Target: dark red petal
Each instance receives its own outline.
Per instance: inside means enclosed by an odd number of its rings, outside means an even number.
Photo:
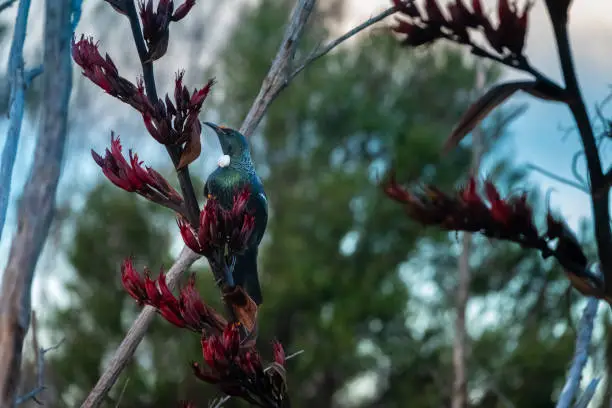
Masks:
[[[204,87],[199,90],[194,91],[190,101],[190,105],[191,105],[193,109],[199,110],[204,101],[208,95],[211,89],[215,82],[212,78]]]
[[[185,2],[179,6],[173,14],[171,19],[173,20],[171,21],[178,21],[185,17],[191,9],[195,4],[195,0],[185,0]]]
[[[223,336],[223,347],[227,356],[231,359],[237,355],[239,350],[240,342],[240,334],[238,324],[230,324],[224,329]]]
[[[160,302],[161,296],[154,281],[150,277],[150,271],[145,267],[144,276],[145,274],[144,281],[144,286],[148,298],[148,302],[152,305],[158,307]]]
[[[131,258],[126,258],[121,266],[121,272],[122,284],[131,297],[140,302],[145,301],[147,297],[142,278],[135,270]]]
[[[429,21],[438,24],[445,24],[446,20],[439,5],[438,6],[437,0],[425,0],[425,8],[427,15]]]
[[[181,290],[180,295],[181,314],[186,323],[191,327],[201,329],[208,322],[204,321],[207,315],[205,306],[198,292],[195,288],[195,276],[192,274],[187,285]]]
[[[188,222],[188,221],[182,218],[178,218],[177,221],[181,236],[186,246],[187,246],[193,251],[197,253],[201,253],[203,249],[202,246],[198,240],[196,233]]]

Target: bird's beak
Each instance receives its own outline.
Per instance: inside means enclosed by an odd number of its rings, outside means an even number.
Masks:
[[[222,128],[210,122],[203,122],[203,124],[209,127],[215,131],[217,133],[219,133],[220,132]]]
[[[227,128],[224,126],[217,125],[210,122],[203,122],[203,124],[213,129],[217,134],[222,133],[224,133]]]

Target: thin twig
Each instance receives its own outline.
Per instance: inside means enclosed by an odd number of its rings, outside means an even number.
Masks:
[[[531,170],[537,171],[547,177],[564,184],[577,189],[587,194],[590,193],[589,189],[582,184],[578,182],[562,177],[534,164],[528,164],[527,167]]]
[[[579,388],[582,374],[588,358],[588,353],[591,340],[595,317],[599,303],[599,300],[595,298],[589,298],[587,304],[584,309],[579,325],[579,329],[574,356],[567,380],[560,395],[556,408],[569,408]]]
[[[118,397],[117,403],[115,407],[115,408],[119,408],[122,398],[126,390],[128,383],[129,385],[130,378],[127,378],[121,391]]]
[[[302,35],[305,25],[313,10],[316,0],[298,0],[291,13],[288,25],[286,29],[280,46],[268,72],[262,83],[260,90],[256,98],[240,128],[241,133],[248,137],[252,134],[259,124],[272,102],[278,95],[289,83],[290,79],[289,74],[290,68],[294,58],[298,43]]]
[[[598,385],[601,379],[602,378],[593,378],[589,383],[580,397],[576,403],[573,408],[587,408],[593,397],[596,391]]]
[[[15,405],[19,405],[28,401],[32,400],[41,405],[42,404],[37,398],[40,393],[46,389],[44,382],[45,374],[45,354],[60,347],[65,340],[64,338],[55,345],[48,348],[39,348],[38,341],[37,319],[34,310],[31,316],[32,343],[36,363],[37,379],[37,386],[32,390],[26,394],[17,398],[15,404]]]
[[[572,173],[577,180],[582,184],[586,186],[590,186],[589,182],[583,178],[581,174],[580,173],[578,166],[579,166],[579,161],[582,156],[584,156],[584,152],[583,150],[579,150],[579,151],[575,153],[572,159],[572,166],[571,164]]]
[[[0,13],[2,12],[14,4],[16,0],[7,0],[2,3],[0,3]]]
[[[350,30],[343,35],[332,41],[323,47],[314,49],[313,51],[298,68],[291,73],[290,78],[294,78],[296,76],[310,64],[328,53],[334,48],[355,35],[389,16],[397,12],[397,7],[393,6],[374,16],[365,21],[361,24]]]

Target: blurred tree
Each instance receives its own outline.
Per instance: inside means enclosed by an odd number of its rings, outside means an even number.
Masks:
[[[264,348],[275,336],[284,344],[289,354],[302,348],[305,352],[288,364],[293,407],[352,405],[379,407],[429,407],[449,404],[452,297],[445,294],[454,284],[457,249],[455,239],[434,229],[426,231],[406,218],[401,208],[384,197],[375,183],[393,162],[400,180],[419,180],[450,188],[459,184],[469,165],[470,151],[465,147],[440,160],[440,145],[467,104],[476,73],[462,55],[444,48],[425,54],[403,50],[387,34],[364,37],[311,65],[275,102],[252,143],[272,208],[261,260],[261,277],[265,301],[261,310],[260,344]],[[69,309],[59,310],[48,326],[68,341],[50,363],[65,405],[73,406],[95,382],[105,359],[121,339],[136,310],[119,286],[119,262],[128,254],[153,268],[171,263],[167,251],[172,237],[178,235],[165,213],[107,184],[94,190],[78,219],[69,254],[77,275],[66,287],[72,301]],[[505,245],[488,247],[474,254],[474,298],[484,304],[497,299],[504,307],[493,308],[498,323],[477,327],[470,362],[470,386],[475,406],[485,408],[503,406],[504,401],[522,407],[546,407],[571,353],[571,340],[550,333],[565,314],[557,302],[566,288],[555,283],[559,273],[534,255]],[[168,407],[181,398],[191,398],[203,407],[212,389],[193,381],[187,362],[199,358],[198,339],[161,322],[156,322],[137,354],[137,362],[126,371],[113,393],[113,407],[121,397],[120,406]],[[284,0],[265,0],[244,15],[218,66],[219,113],[223,120],[236,127],[256,94],[282,35],[281,29],[293,2]],[[330,34],[328,28],[342,16],[342,1],[335,1],[332,8],[320,9],[297,57],[303,56]],[[209,273],[199,273],[198,278],[205,299],[216,300]],[[508,170],[507,163],[496,171],[513,187],[523,175]],[[433,297],[422,296],[424,284],[435,288]],[[489,84],[499,73],[492,71],[486,76]],[[544,374],[548,383],[537,383]],[[238,406],[231,399],[225,406]]]

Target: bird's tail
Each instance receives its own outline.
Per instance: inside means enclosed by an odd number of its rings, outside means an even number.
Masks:
[[[242,255],[237,258],[234,270],[234,280],[237,285],[241,285],[257,305],[262,304],[262,296],[261,289],[258,277],[257,260],[257,248],[247,250],[243,255]]]

